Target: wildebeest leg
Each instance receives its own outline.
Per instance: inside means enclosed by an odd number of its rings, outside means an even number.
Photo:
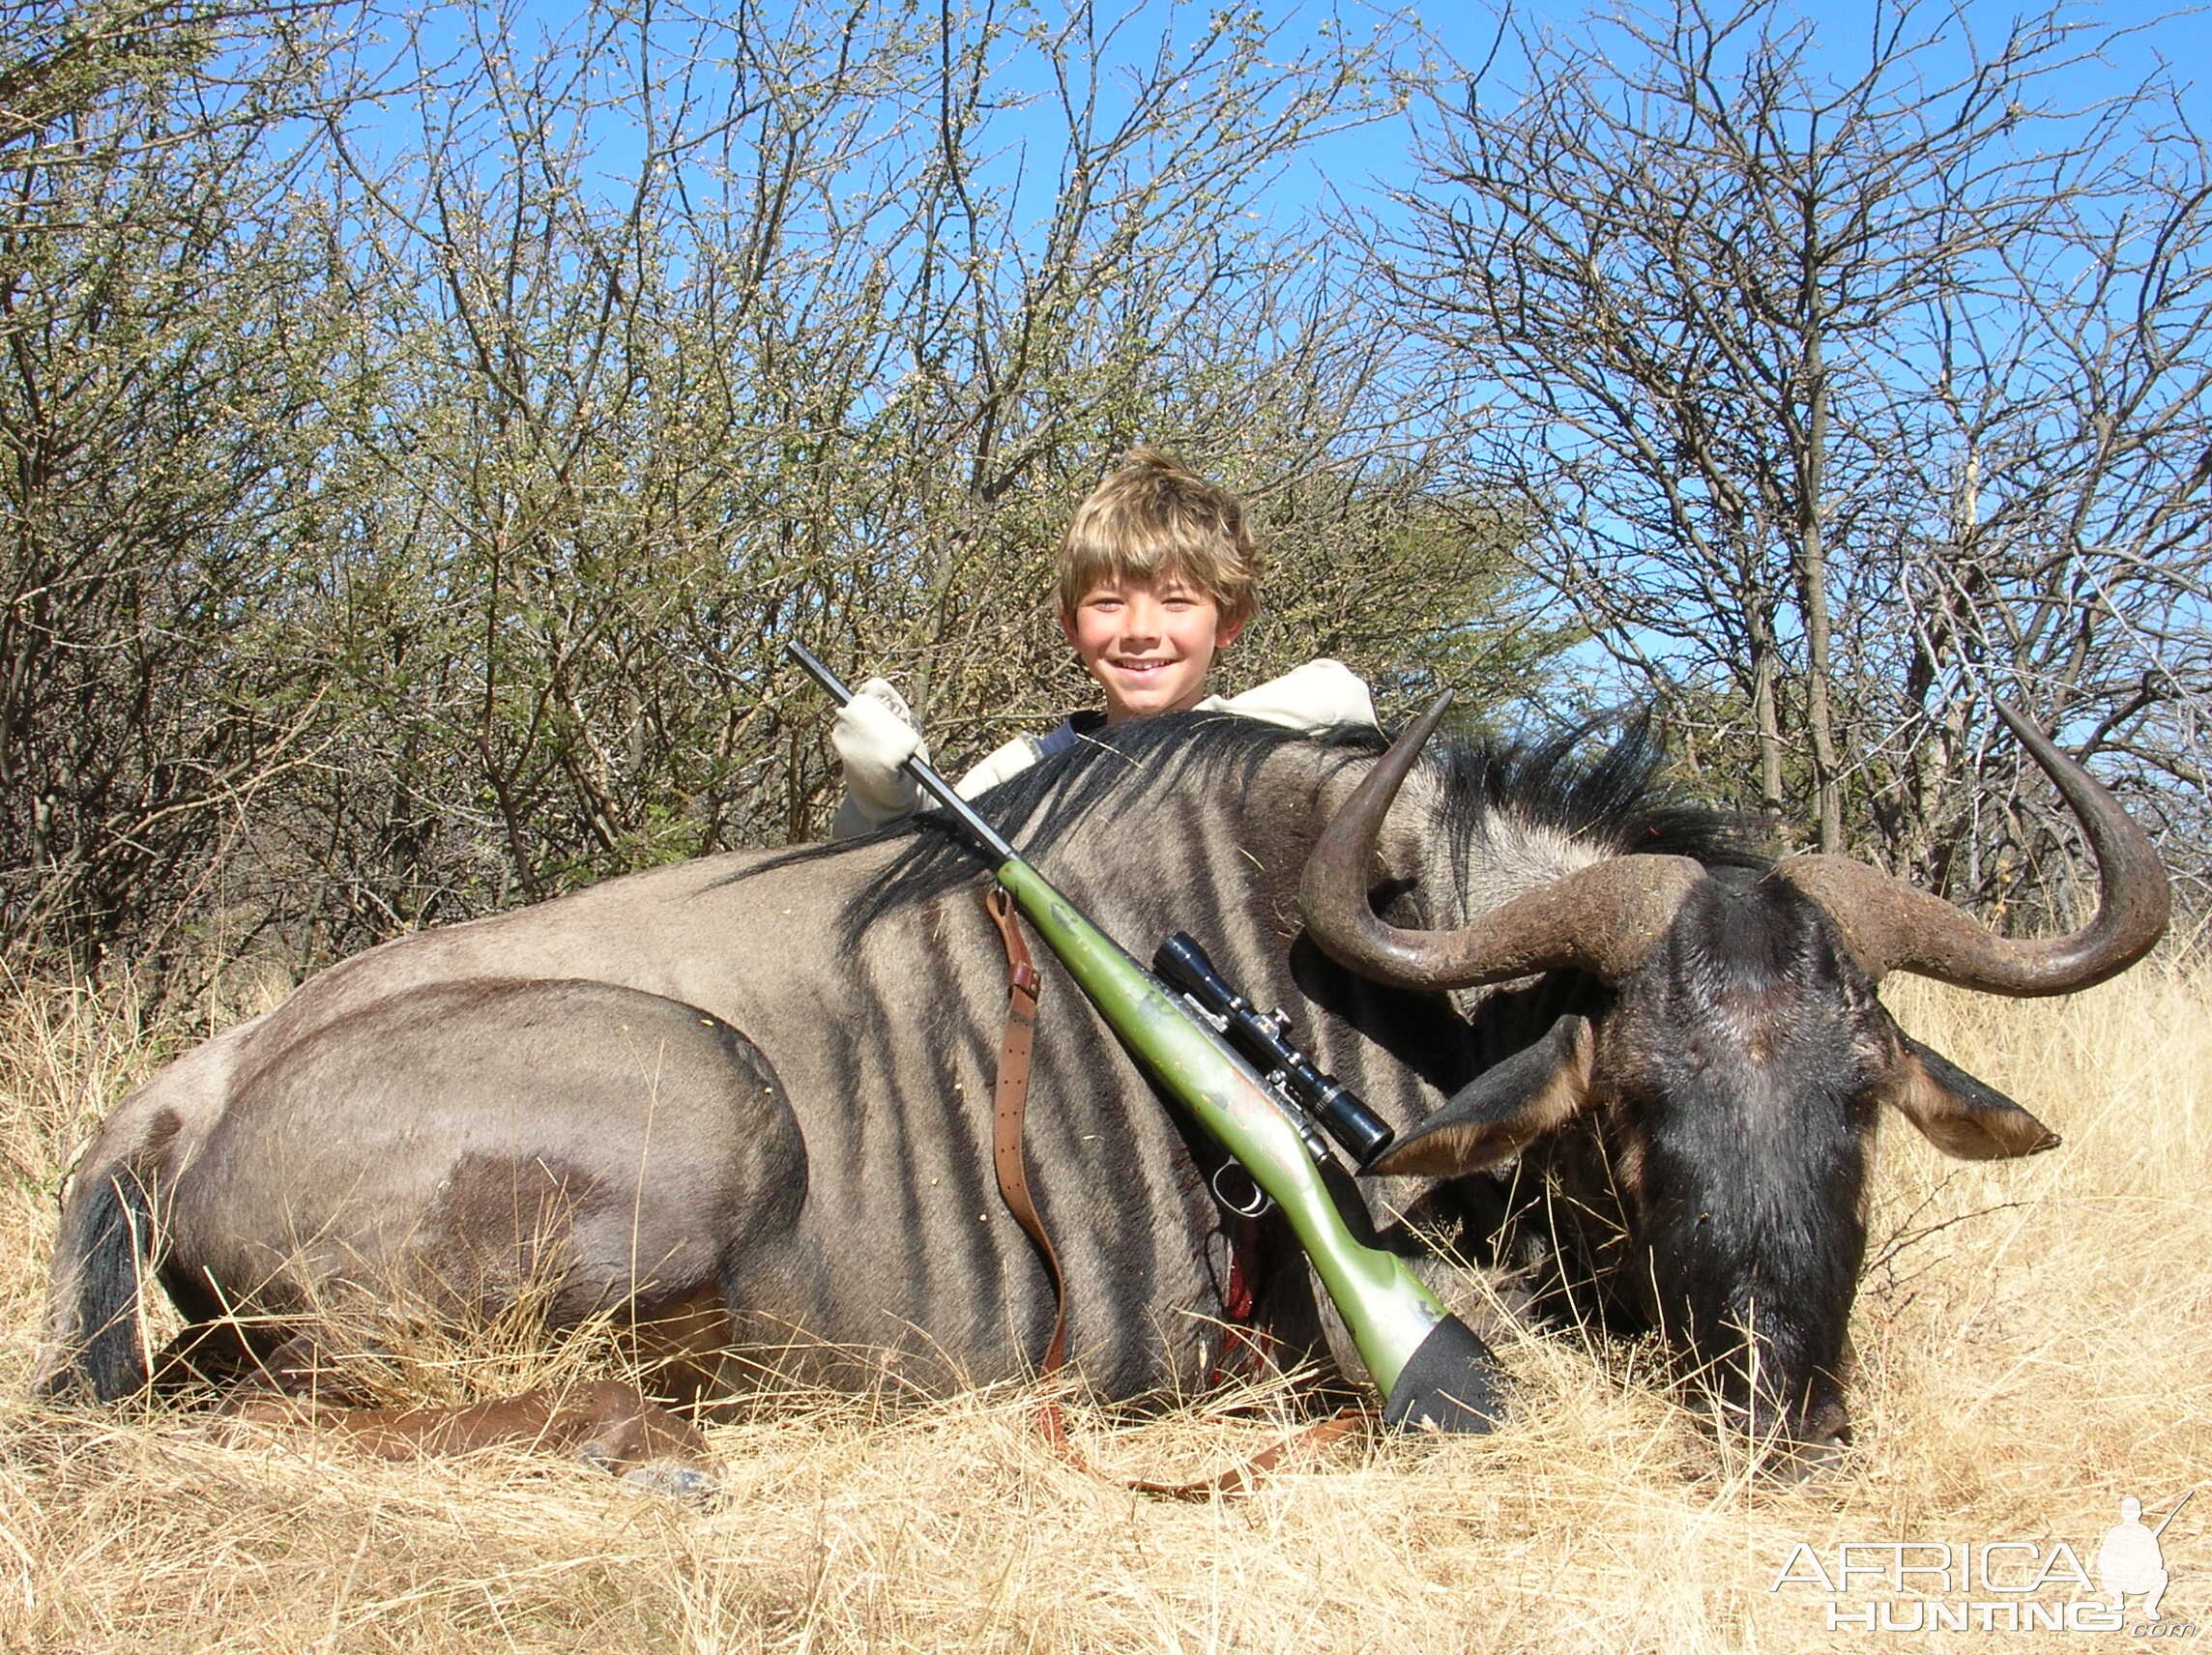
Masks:
[[[693,1424],[650,1401],[634,1384],[599,1379],[569,1387],[538,1387],[515,1396],[462,1406],[400,1408],[372,1406],[360,1380],[360,1356],[381,1357],[384,1350],[335,1350],[322,1329],[297,1331],[272,1350],[247,1356],[248,1372],[221,1410],[230,1417],[264,1424],[303,1424],[339,1432],[364,1449],[389,1460],[457,1456],[504,1445],[567,1452],[637,1486],[677,1497],[701,1498],[716,1493],[705,1438]]]
[[[244,1402],[259,1398],[280,1398],[345,1408],[373,1407],[374,1389],[364,1381],[363,1367],[368,1363],[383,1363],[391,1356],[388,1348],[372,1340],[341,1343],[321,1328],[310,1326],[294,1332],[270,1348],[255,1347],[249,1338],[247,1366],[240,1373],[233,1395]]]
[[[805,1153],[773,1070],[737,1031],[691,1006],[611,985],[563,981],[442,983],[382,1003],[318,1031],[247,1076],[197,1158],[166,1183],[167,1282],[197,1282],[249,1325],[313,1329],[250,1365],[265,1383],[315,1391],[306,1403],[247,1403],[247,1417],[324,1418],[379,1450],[448,1451],[492,1440],[551,1440],[654,1487],[696,1493],[701,1438],[626,1385],[445,1410],[343,1408],[346,1364],[320,1350],[325,1333],[429,1319],[459,1323],[518,1311],[555,1329],[603,1321],[614,1334],[673,1326],[683,1350],[655,1349],[656,1356],[713,1356],[697,1345],[728,1342],[721,1294],[734,1261],[771,1251],[787,1236],[807,1186]]]
[[[333,1354],[335,1347],[321,1331],[293,1322],[236,1313],[207,1282],[170,1271],[162,1283],[186,1324],[152,1359],[148,1387],[154,1396],[173,1401],[195,1392],[234,1393],[242,1390],[306,1395],[318,1385],[335,1400],[347,1400],[337,1393],[338,1359]]]
[[[172,1398],[180,1393],[202,1388],[228,1388],[256,1374],[264,1358],[238,1323],[227,1320],[190,1323],[154,1357],[149,1386],[156,1397]]]
[[[464,1455],[506,1445],[568,1452],[638,1487],[679,1497],[706,1497],[717,1492],[705,1437],[693,1424],[649,1401],[635,1386],[617,1380],[597,1380],[567,1389],[542,1387],[512,1397],[459,1407],[400,1408],[349,1408],[316,1398],[260,1396],[239,1402],[227,1410],[233,1417],[261,1424],[306,1424],[339,1432],[363,1449],[392,1461]]]

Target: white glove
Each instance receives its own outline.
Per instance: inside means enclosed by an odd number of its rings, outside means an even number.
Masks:
[[[833,840],[854,837],[885,828],[915,814],[920,804],[917,785],[898,767],[912,755],[927,761],[929,754],[906,702],[886,680],[871,677],[837,712],[830,738],[843,766],[846,794],[830,829]]]

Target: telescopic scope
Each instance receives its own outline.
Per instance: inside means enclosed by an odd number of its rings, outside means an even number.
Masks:
[[[1394,1140],[1394,1131],[1358,1095],[1320,1070],[1311,1058],[1287,1038],[1288,1017],[1280,1010],[1262,1014],[1230,987],[1197,941],[1178,930],[1161,943],[1152,962],[1156,973],[1183,990],[1221,1026],[1232,1039],[1363,1169]]]

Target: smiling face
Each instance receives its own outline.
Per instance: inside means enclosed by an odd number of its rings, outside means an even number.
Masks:
[[[1235,640],[1242,622],[1224,624],[1215,598],[1170,574],[1154,581],[1130,576],[1101,581],[1088,589],[1060,624],[1084,666],[1106,693],[1108,724],[1191,707],[1208,695],[1208,676],[1216,653]]]

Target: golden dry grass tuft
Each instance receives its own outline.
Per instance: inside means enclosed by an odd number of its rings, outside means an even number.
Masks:
[[[101,1110],[177,1043],[137,1026],[124,1004],[70,990],[15,986],[0,1018],[0,1215],[10,1243],[0,1255],[0,1648],[12,1651],[425,1651],[1020,1650],[1759,1651],[2136,1643],[2125,1635],[1829,1631],[1826,1593],[1799,1578],[1771,1590],[1800,1541],[1830,1567],[1842,1542],[2070,1542],[2085,1564],[2127,1493],[2159,1517],[2212,1467],[2212,973],[2159,964],[2061,1002],[2011,1003],[1900,983],[1892,999],[1906,1027],[2036,1111],[2067,1139],[2056,1152],[2003,1166],[1946,1162],[1906,1130],[1885,1129],[1858,1335],[1857,1449],[1834,1475],[1796,1489],[1751,1480],[1626,1351],[1594,1351],[1560,1336],[1519,1338],[1505,1351],[1525,1397],[1514,1423],[1488,1440],[1372,1444],[1290,1472],[1246,1501],[1182,1504],[1141,1498],[1057,1461],[1033,1430],[1033,1396],[1003,1390],[905,1408],[804,1395],[711,1431],[729,1496],[707,1513],[633,1494],[589,1469],[516,1452],[457,1463],[384,1465],[301,1433],[221,1432],[184,1410],[54,1411],[24,1401],[61,1168]],[[1264,1396],[1241,1416],[1200,1408],[1135,1429],[1077,1410],[1078,1429],[1100,1465],[1144,1475],[1194,1475],[1282,1434]],[[2168,1621],[2212,1622],[2212,1493],[2166,1532]],[[422,1395],[559,1376],[591,1357],[454,1349],[426,1352]]]

